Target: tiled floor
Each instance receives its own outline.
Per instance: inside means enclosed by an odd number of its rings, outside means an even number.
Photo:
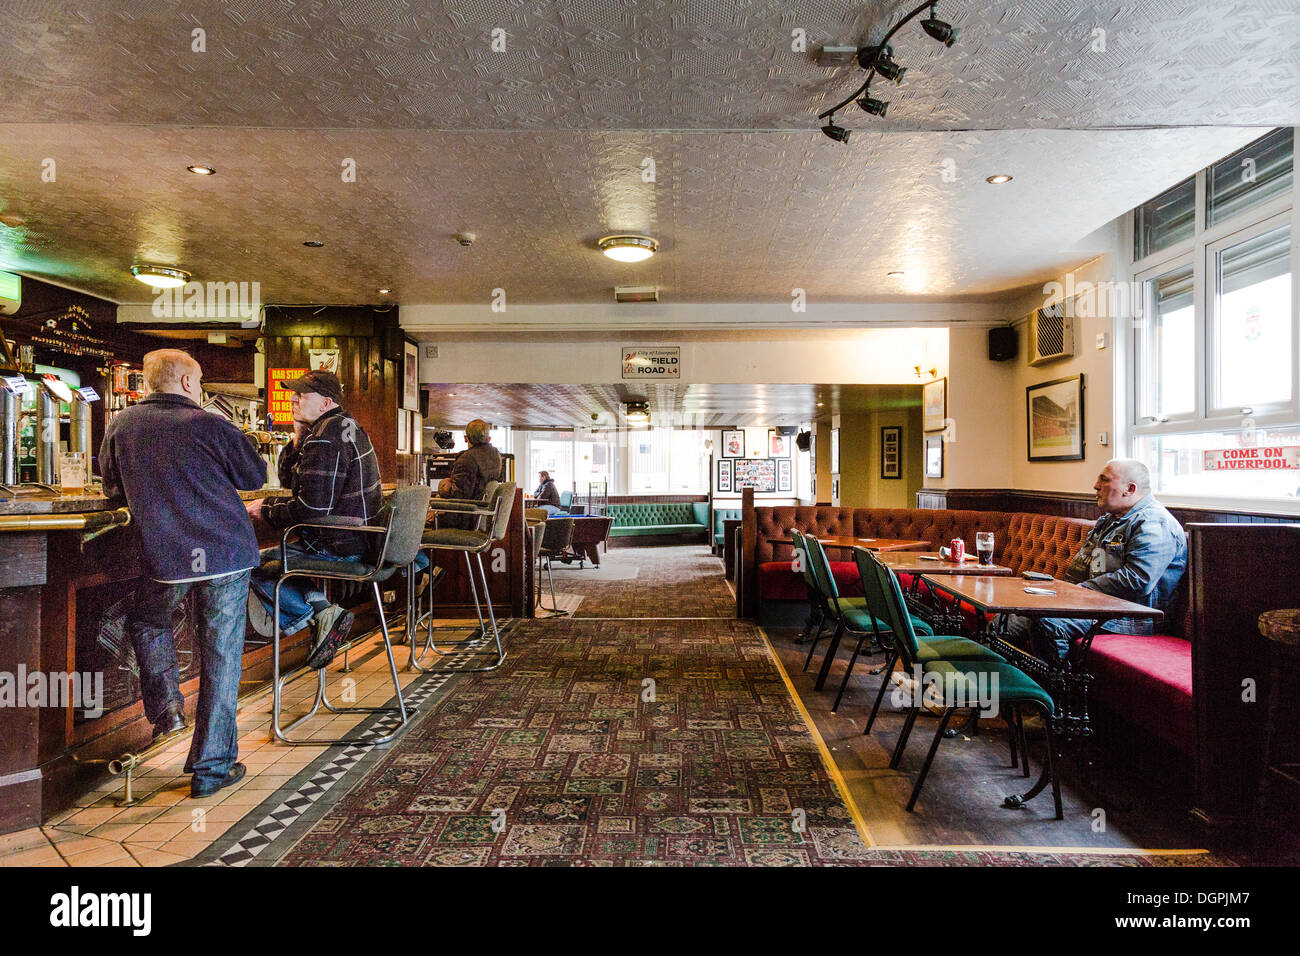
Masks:
[[[272,742],[270,734],[271,695],[269,691],[247,702],[239,711],[239,759],[249,770],[242,782],[205,799],[190,799],[190,776],[182,771],[191,741],[188,733],[157,754],[134,779],[135,805],[120,807],[123,777],[106,777],[99,786],[79,799],[76,807],[51,819],[45,826],[0,836],[0,866],[160,866],[191,859],[246,817],[256,807],[329,749],[323,746],[288,746]],[[343,677],[355,680],[356,706],[379,706],[392,697],[391,675],[377,634],[353,646],[350,655],[353,671],[341,675],[342,655],[329,668],[331,694],[338,697]],[[318,716],[294,733],[324,738],[343,735],[366,715]],[[306,676],[286,689],[286,713],[293,715],[295,704],[304,710],[316,683]],[[409,651],[402,646],[394,650],[404,688],[420,675],[404,668]]]

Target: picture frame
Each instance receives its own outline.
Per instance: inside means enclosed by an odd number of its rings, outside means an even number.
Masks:
[[[743,429],[723,430],[721,457],[726,458],[743,458],[745,453],[745,437]]]
[[[788,458],[777,459],[777,491],[783,493],[793,493],[793,462]]]
[[[832,478],[832,487],[831,491],[832,505],[839,500],[840,490],[839,475],[834,475]]]
[[[410,453],[414,455],[420,455],[423,451],[423,418],[418,411],[411,413],[411,426]]]
[[[737,492],[746,487],[752,487],[756,493],[773,493],[777,491],[776,472],[776,460],[769,458],[744,458],[733,461],[734,476],[733,490]]]
[[[419,381],[418,374],[419,354],[418,345],[410,340],[404,340],[403,352],[402,395],[402,406],[406,411],[419,412]]]
[[[922,386],[923,432],[941,431],[946,427],[947,413],[947,378],[943,377]]]
[[[901,455],[902,439],[902,426],[885,426],[881,428],[880,463],[880,479],[891,480],[902,478],[902,459]]]
[[[717,463],[717,474],[716,491],[719,493],[731,493],[733,490],[733,463],[731,459],[720,459]]]
[[[409,452],[409,440],[408,433],[409,429],[410,413],[404,409],[398,409],[397,415],[396,451],[400,454]]]
[[[1026,415],[1027,459],[1031,462],[1075,461],[1084,459],[1084,374],[1079,374],[1028,386],[1026,390]]]
[[[944,474],[944,444],[942,436],[926,436],[924,440],[925,478],[942,478]]]
[[[768,446],[768,457],[778,459],[790,457],[790,437],[779,434],[776,428],[769,428],[767,432]]]
[[[830,451],[830,472],[834,475],[838,474],[840,470],[840,428],[831,428]]]

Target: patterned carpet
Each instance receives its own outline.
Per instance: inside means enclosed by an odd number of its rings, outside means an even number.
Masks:
[[[706,545],[690,546],[652,546],[612,549],[602,556],[602,570],[607,565],[634,564],[640,571],[633,580],[602,580],[582,577],[581,571],[556,576],[556,590],[581,594],[584,598],[575,616],[581,618],[640,617],[702,617],[735,618],[735,599],[726,584],[721,560],[713,556]]]
[[[280,865],[821,865],[865,859],[867,852],[761,637],[751,623],[736,621],[555,621],[534,621],[515,633],[511,657],[500,672],[468,676],[300,840]]]

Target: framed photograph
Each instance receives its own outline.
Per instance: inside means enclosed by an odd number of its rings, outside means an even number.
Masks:
[[[411,430],[410,450],[411,454],[418,455],[422,454],[423,432],[423,419],[417,411],[411,414],[412,421]]]
[[[418,345],[406,339],[404,343],[404,354],[402,384],[403,388],[402,407],[408,411],[419,412]]]
[[[409,450],[409,431],[410,413],[404,409],[399,409],[397,413],[397,430],[396,451],[399,453],[407,453]]]
[[[729,459],[723,459],[718,461],[716,489],[717,493],[729,493],[733,491],[733,462]]]
[[[1082,373],[1075,376],[1055,380],[1027,387],[1026,392],[1027,422],[1027,455],[1030,462],[1083,460],[1084,455],[1084,377]]]
[[[772,493],[777,490],[776,479],[776,463],[774,459],[764,458],[762,459],[737,459],[734,463],[734,490],[738,491],[746,487],[752,487],[756,493]]]
[[[881,428],[881,463],[880,478],[885,479],[901,479],[901,454],[902,432],[901,426],[887,426]]]
[[[832,477],[832,487],[831,494],[833,503],[838,501],[840,492],[840,488],[839,477],[836,475]]]
[[[723,430],[722,435],[722,458],[744,458],[744,444],[745,440],[744,431],[740,429],[734,430]]]
[[[788,458],[777,459],[777,492],[791,493],[793,490],[793,482],[792,461]]]
[[[942,436],[926,436],[924,440],[925,468],[925,478],[943,478],[944,457]]]
[[[775,428],[769,428],[767,433],[768,441],[768,457],[777,459],[790,457],[790,440],[789,436],[780,435]]]
[[[922,395],[923,417],[923,432],[940,431],[944,429],[947,417],[946,388],[947,377],[923,385]]]
[[[830,453],[830,472],[834,475],[839,473],[840,469],[840,428],[831,428]]]

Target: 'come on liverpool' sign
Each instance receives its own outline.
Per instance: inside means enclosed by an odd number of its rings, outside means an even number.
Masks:
[[[1204,453],[1204,471],[1237,470],[1267,470],[1300,469],[1300,446],[1275,446],[1266,447],[1207,450]]]

